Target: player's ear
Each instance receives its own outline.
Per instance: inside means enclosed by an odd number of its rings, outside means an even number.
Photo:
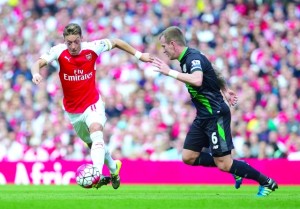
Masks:
[[[174,41],[172,39],[172,42],[171,40],[169,44],[172,45],[172,46],[176,51],[178,44]]]

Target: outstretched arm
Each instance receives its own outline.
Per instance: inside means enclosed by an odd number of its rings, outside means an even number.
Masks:
[[[170,67],[163,61],[156,57],[152,60],[152,65],[156,67],[157,68],[153,70],[159,72],[167,76],[173,77],[174,78],[185,83],[191,84],[193,86],[200,86],[202,85],[203,77],[203,72],[201,71],[195,71],[195,72],[191,74],[181,73],[177,71],[170,69]],[[222,93],[225,98],[229,104],[231,106],[232,106],[236,105],[237,101],[237,96],[234,91],[228,88],[227,84],[223,76],[218,72],[214,69],[217,75],[218,83],[220,87]]]
[[[167,76],[173,77],[174,78],[182,82],[187,83],[193,86],[200,86],[202,85],[203,77],[203,73],[200,71],[196,71],[191,74],[181,73],[175,70],[170,69],[170,68],[165,62],[160,59],[156,57],[155,57],[152,62],[152,65],[157,68],[155,68],[154,71],[159,72]]]
[[[42,81],[43,78],[42,77],[40,74],[40,69],[45,66],[47,65],[47,64],[46,60],[42,59],[38,59],[33,65],[31,69],[31,73],[33,78],[32,79],[33,83],[38,84]]]
[[[110,39],[111,45],[112,43],[112,48],[116,48],[115,47],[127,52],[132,55],[133,55],[139,59],[140,60],[144,62],[148,62],[152,61],[152,59],[149,53],[143,53],[137,50],[129,44],[121,39],[116,38],[114,39]]]

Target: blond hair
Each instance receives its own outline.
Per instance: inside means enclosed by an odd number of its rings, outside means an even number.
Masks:
[[[168,44],[172,41],[176,42],[178,45],[185,46],[187,45],[185,37],[182,31],[179,27],[175,26],[171,26],[167,28],[160,34],[159,38],[160,40],[163,36],[165,39],[167,44],[168,42]]]

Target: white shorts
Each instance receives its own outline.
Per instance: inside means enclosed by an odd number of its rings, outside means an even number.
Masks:
[[[99,123],[104,127],[105,124],[107,119],[105,113],[105,104],[99,96],[99,100],[94,104],[88,107],[83,113],[79,114],[73,114],[66,112],[67,115],[73,127],[77,134],[84,142],[88,144],[92,142],[90,135],[89,128],[92,123]]]

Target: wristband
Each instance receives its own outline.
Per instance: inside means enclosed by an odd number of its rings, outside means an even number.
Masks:
[[[137,59],[140,59],[142,55],[142,53],[141,52],[137,50],[134,55]]]
[[[169,74],[169,76],[174,78],[177,79],[177,78],[179,74],[180,73],[174,70],[169,70],[168,76]]]

